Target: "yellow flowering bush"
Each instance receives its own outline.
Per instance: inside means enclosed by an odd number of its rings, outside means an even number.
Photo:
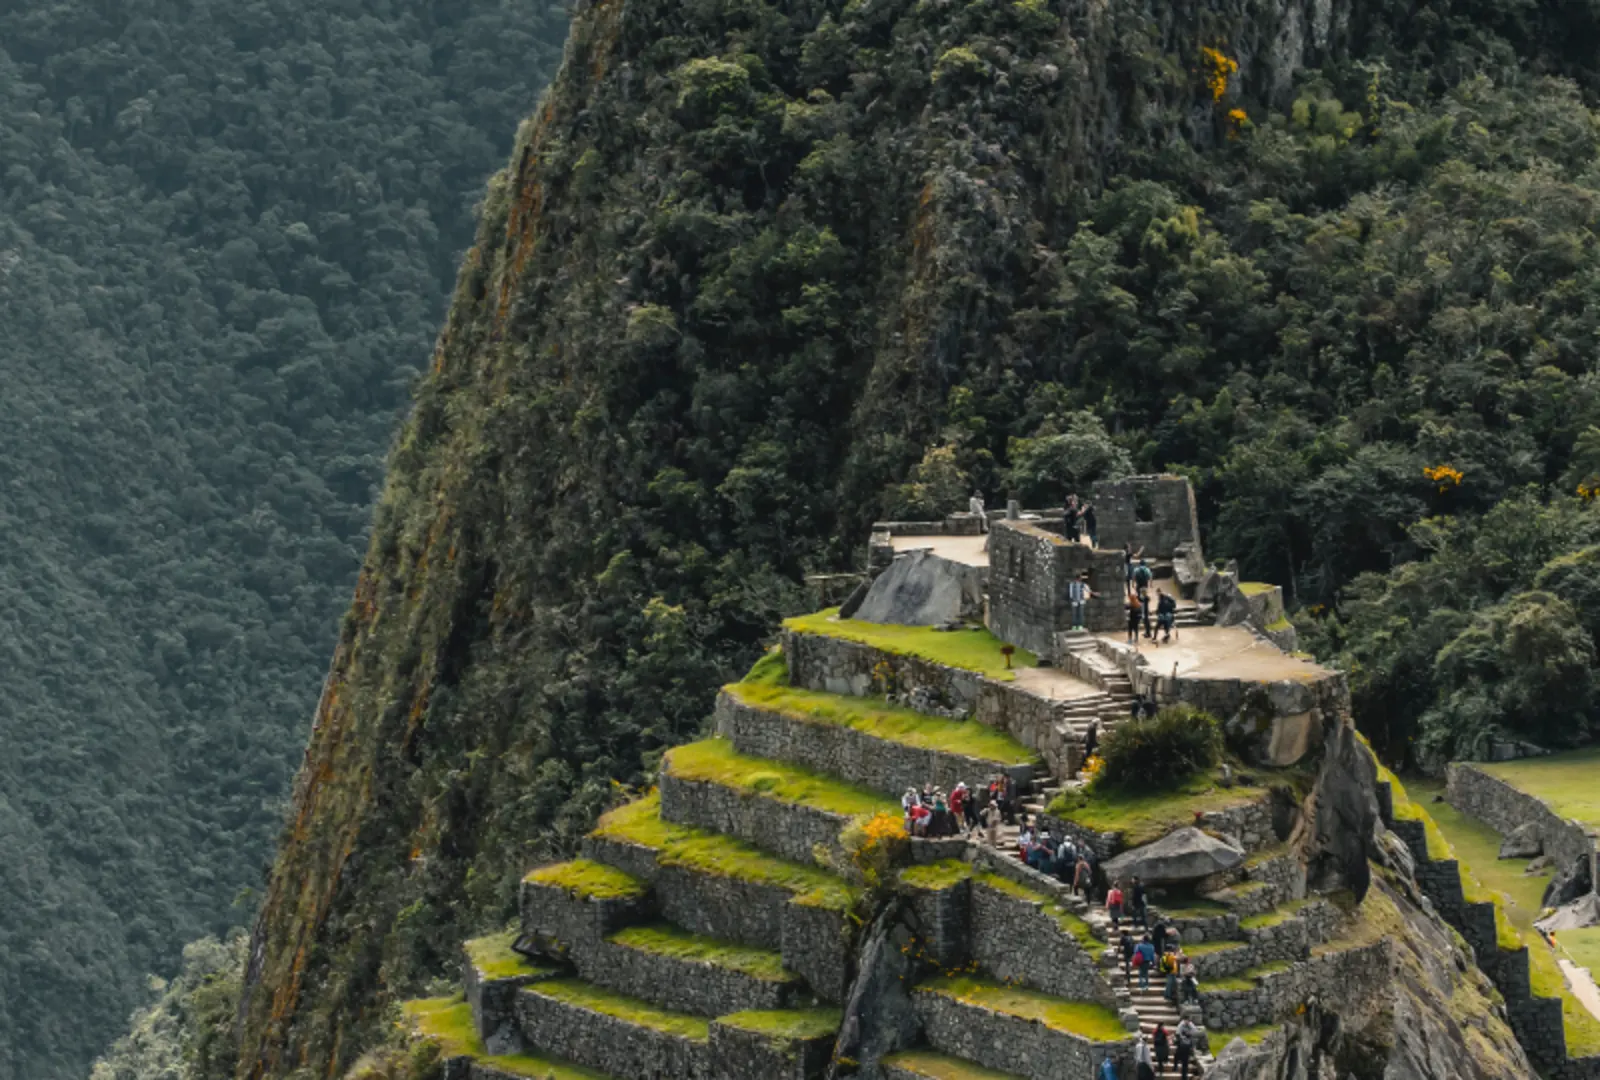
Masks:
[[[1464,473],[1450,465],[1439,465],[1424,468],[1423,472],[1426,477],[1437,484],[1440,493],[1444,493],[1451,489],[1460,486]]]
[[[1231,77],[1238,72],[1239,65],[1237,61],[1216,49],[1204,46],[1201,51],[1203,60],[1205,78],[1214,101],[1220,101],[1225,94]]]

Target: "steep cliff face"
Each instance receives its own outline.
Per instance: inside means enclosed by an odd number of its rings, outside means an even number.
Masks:
[[[1406,58],[1420,36],[1445,56],[1470,10],[1309,0],[1065,4],[600,0],[577,10],[562,72],[487,195],[449,319],[396,451],[355,602],[346,618],[250,953],[242,1021],[242,1076],[336,1076],[384,1024],[383,1006],[446,965],[464,928],[505,919],[521,871],[579,833],[618,782],[639,782],[654,753],[698,728],[716,685],[748,662],[779,614],[797,605],[801,571],[842,564],[888,483],[900,480],[947,423],[972,417],[977,386],[990,413],[1022,412],[1030,384],[1075,381],[1081,370],[1061,346],[1062,261],[1094,191],[1113,174],[1204,177],[1203,154],[1228,145],[1234,107],[1287,108],[1300,69],[1359,56]],[[1187,220],[1177,209],[1149,235],[1177,245]],[[1205,330],[1213,350],[1227,349],[1225,319]],[[983,437],[1003,447],[1003,425]]]

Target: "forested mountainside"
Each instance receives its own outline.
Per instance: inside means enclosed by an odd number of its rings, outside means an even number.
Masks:
[[[947,504],[970,484],[1050,500],[1109,471],[1171,467],[1197,482],[1211,551],[1286,586],[1323,650],[1351,664],[1359,718],[1393,760],[1421,733],[1435,752],[1471,751],[1515,709],[1539,738],[1581,738],[1592,718],[1592,636],[1571,583],[1595,543],[1597,214],[1596,5],[1469,0],[1106,4],[1040,0],[993,3],[598,0],[577,10],[564,67],[491,188],[440,344],[398,445],[248,958],[239,1075],[336,1075],[387,1029],[383,1007],[450,967],[464,931],[502,923],[527,865],[570,844],[621,784],[642,783],[661,749],[699,729],[717,684],[748,664],[780,615],[801,605],[800,574],[850,565],[873,516]]]
[[[145,997],[148,973],[175,974],[185,941],[249,922],[364,542],[399,408],[433,341],[483,186],[558,60],[567,15],[543,0],[174,2],[65,0],[0,6],[0,462],[0,591],[0,1078],[79,1078]]]

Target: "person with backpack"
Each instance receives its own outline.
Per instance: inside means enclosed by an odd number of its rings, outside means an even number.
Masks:
[[[1176,1005],[1178,1001],[1178,961],[1174,953],[1164,951],[1161,955],[1159,962],[1159,969],[1164,978],[1163,998],[1170,1004]]]
[[[1181,1080],[1189,1080],[1191,1064],[1193,1060],[1199,1031],[1187,1017],[1179,1023],[1175,1033],[1174,1048],[1174,1063],[1180,1072]]]
[[[1131,978],[1132,962],[1136,947],[1132,933],[1129,929],[1123,929],[1120,935],[1119,946],[1125,979]]]
[[[1142,607],[1136,594],[1129,592],[1127,599],[1127,642],[1131,644],[1137,644],[1139,628],[1142,616]]]
[[[1144,939],[1136,946],[1132,962],[1139,975],[1140,991],[1148,990],[1151,970],[1155,967],[1157,958],[1155,948],[1151,941],[1150,936],[1146,935]]]
[[[1083,573],[1068,584],[1068,596],[1071,612],[1071,629],[1086,629],[1086,605],[1094,595],[1089,583],[1087,573]]]
[[[1167,1062],[1170,1055],[1170,1037],[1163,1023],[1158,1022],[1153,1035],[1153,1053],[1158,1071],[1163,1074],[1166,1072]]]
[[[1170,643],[1175,625],[1175,619],[1177,608],[1177,601],[1170,593],[1160,592],[1157,604],[1157,627],[1164,635],[1163,644]]]
[[[1134,1062],[1137,1080],[1155,1080],[1156,1076],[1153,1066],[1151,1049],[1144,1034],[1140,1032],[1136,1037],[1134,1052]]]
[[[1108,890],[1106,900],[1106,909],[1114,931],[1119,929],[1122,915],[1124,895],[1119,883],[1113,882]]]

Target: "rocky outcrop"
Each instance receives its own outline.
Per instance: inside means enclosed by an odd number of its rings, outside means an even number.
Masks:
[[[1121,880],[1139,877],[1148,883],[1157,884],[1193,881],[1230,870],[1244,862],[1244,852],[1193,827],[1186,827],[1177,830],[1155,842],[1123,853],[1105,863],[1104,870],[1109,880]]]
[[[1340,723],[1325,731],[1323,760],[1312,792],[1304,804],[1297,840],[1307,856],[1307,887],[1318,892],[1349,888],[1358,899],[1365,896],[1371,878],[1370,861],[1382,857],[1383,849],[1378,838],[1382,828],[1376,791],[1378,769],[1369,749],[1361,743],[1353,724]]]
[[[1502,859],[1530,859],[1543,854],[1543,846],[1538,827],[1535,823],[1529,822],[1517,827],[1505,836],[1498,852],[1498,857]]]
[[[952,561],[927,550],[913,550],[900,555],[874,580],[853,617],[863,621],[884,624],[938,626],[982,617],[985,573],[982,568]]]

